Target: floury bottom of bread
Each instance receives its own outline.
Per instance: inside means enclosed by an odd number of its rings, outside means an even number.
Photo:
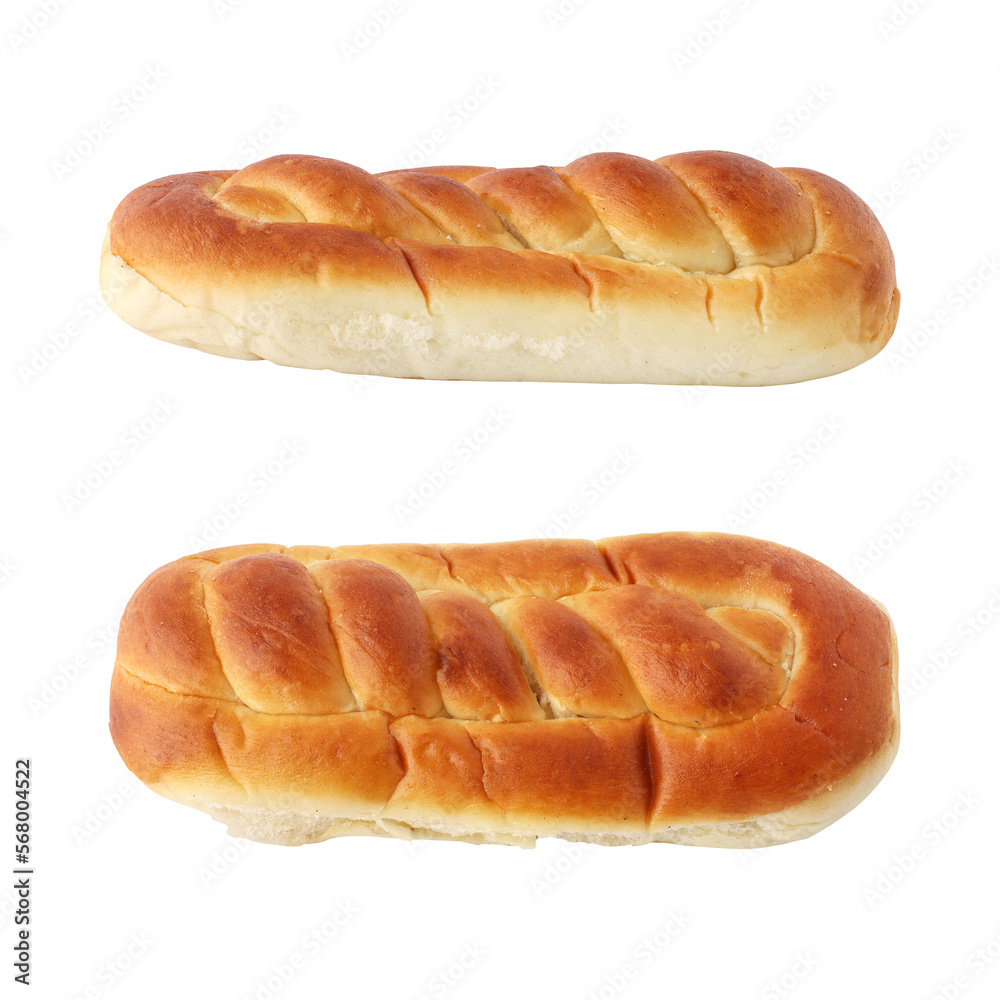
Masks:
[[[820,562],[774,543],[732,535],[667,533],[586,541],[545,539],[472,545],[231,546],[178,559],[151,574],[131,598],[121,622],[111,698],[111,735],[126,765],[155,792],[206,812],[241,838],[291,846],[358,834],[530,846],[541,836],[619,846],[658,842],[723,847],[759,847],[809,837],[852,809],[873,789],[894,760],[899,736],[896,640],[886,609]]]
[[[765,385],[819,378],[849,369],[878,353],[892,334],[900,305],[892,252],[872,211],[847,187],[816,171],[774,167],[734,153],[703,151],[650,159],[618,153],[591,154],[559,168],[430,167],[373,174],[337,160],[308,156],[275,156],[242,169],[173,175],[137,188],[120,203],[109,224],[102,253],[101,286],[107,302],[126,322],[156,338],[221,356],[357,374],[446,379]]]

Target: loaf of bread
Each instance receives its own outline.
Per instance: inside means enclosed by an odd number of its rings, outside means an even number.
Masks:
[[[321,547],[235,546],[184,557],[154,572],[134,594],[123,616],[111,692],[110,728],[126,766],[155,791],[224,821],[233,835],[289,846],[355,833],[531,846],[538,836],[624,845],[657,842],[754,848],[808,837],[851,809],[876,785],[894,758],[899,733],[894,632],[885,610],[823,564],[783,546],[735,535],[674,533],[612,538],[601,541],[535,540],[514,543]]]
[[[375,175],[337,160],[286,154],[238,170],[180,174],[146,184],[125,197],[111,218],[102,254],[101,287],[110,306],[129,324],[158,338],[223,356],[363,374],[452,379],[759,385],[800,381],[841,372],[878,353],[893,332],[899,305],[892,254],[882,228],[869,208],[844,185],[810,169],[774,169],[752,157],[704,150],[651,160],[619,153],[591,153],[564,167],[501,169],[465,166],[397,170]]]

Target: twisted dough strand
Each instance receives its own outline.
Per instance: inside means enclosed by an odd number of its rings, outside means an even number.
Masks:
[[[577,717],[626,718],[649,713],[675,725],[707,729],[750,718],[792,694],[816,625],[801,619],[799,584],[785,595],[766,579],[744,582],[742,574],[763,571],[754,564],[700,592],[683,579],[668,580],[661,565],[643,565],[651,553],[681,551],[682,535],[616,540],[608,550],[583,542],[538,542],[477,546],[239,547],[212,551],[173,562],[150,577],[134,597],[124,619],[119,665],[180,694],[222,698],[266,714],[320,714],[376,710],[390,715],[502,722]],[[166,604],[177,624],[167,649],[149,650],[147,610]],[[203,642],[211,648],[211,658],[181,655]],[[845,656],[842,669],[851,672],[854,656]]]
[[[749,158],[714,152],[669,155],[653,161],[621,153],[591,154],[563,168],[467,169],[464,182],[433,170],[411,169],[372,175],[350,164],[313,157],[277,157],[257,163],[226,176],[210,196],[228,210],[261,222],[303,222],[337,225],[374,236],[380,240],[403,239],[438,245],[481,246],[552,253],[607,256],[650,265],[718,275],[758,264],[774,267],[794,263],[814,250],[816,231],[812,203],[783,172]]]
[[[520,596],[488,604],[462,588],[418,591],[398,572],[376,562],[353,558],[302,563],[280,551],[250,554],[217,564],[205,559],[192,559],[218,667],[238,702],[266,714],[316,714],[377,710],[394,717],[413,715],[496,722],[520,722],[572,716],[626,718],[650,712],[674,724],[703,728],[732,723],[776,703],[788,684],[794,641],[789,628],[770,612],[729,607],[704,609],[689,598],[657,588],[624,584],[562,597]],[[204,696],[205,688],[197,685],[175,688],[180,693]]]

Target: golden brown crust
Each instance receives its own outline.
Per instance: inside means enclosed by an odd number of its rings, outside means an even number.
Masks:
[[[485,792],[502,811],[512,830],[539,835],[553,834],[569,829],[607,833],[626,833],[645,828],[650,796],[650,780],[645,737],[645,716],[628,719],[565,719],[508,726],[474,723],[466,727],[482,756]]]
[[[250,708],[263,713],[325,714],[352,710],[356,705],[342,670],[337,646],[328,626],[326,604],[303,565],[278,553],[262,553],[255,556],[224,562],[203,581],[204,602],[219,662],[225,664],[225,675],[239,699]]]
[[[655,793],[649,823],[674,822],[679,814],[685,819],[747,818],[778,811],[842,780],[847,770],[832,741],[813,727],[798,721],[790,712],[776,706],[741,723],[707,731],[672,726],[656,718],[650,718],[649,746],[654,778]]]
[[[494,722],[525,722],[544,718],[544,713],[532,693],[522,669],[496,618],[482,602],[462,594],[437,591],[425,595],[421,602],[428,623],[432,647],[438,651],[437,681],[446,714],[458,719]]]
[[[578,159],[558,173],[572,189],[586,196],[598,218],[625,259],[661,266],[671,265],[684,271],[724,274],[734,270],[734,253],[716,224],[710,218],[698,199],[671,171],[659,162],[617,153],[598,153]]]
[[[737,640],[690,598],[649,586],[626,585],[602,592],[578,595],[565,599],[565,604],[602,633],[619,654],[649,711],[663,720],[694,727],[712,727],[740,721],[776,701],[785,688],[786,675]]]
[[[789,171],[773,170],[760,161],[748,157],[730,158],[727,154],[714,151],[701,151],[666,156],[655,161],[679,179],[698,201],[731,248],[735,266],[741,267],[759,264],[774,267],[791,264],[812,252],[817,240],[813,204],[788,177]],[[743,203],[744,212],[733,212],[733,206]]]
[[[317,564],[312,574],[325,602],[332,633],[340,650],[344,677],[350,686],[360,707],[382,711],[394,717],[414,714],[429,717],[441,712],[442,701],[435,679],[436,662],[427,632],[422,608],[412,588],[395,571],[361,560],[342,560]],[[391,672],[385,669],[386,662],[394,664]]]
[[[555,716],[630,718],[646,712],[646,705],[619,653],[587,620],[560,601],[538,596],[512,598],[494,605],[492,609],[519,650],[523,661],[530,663],[539,686]]]
[[[489,246],[518,251],[524,245],[507,232],[499,217],[465,183],[454,183],[451,178],[435,174],[409,170],[403,170],[378,175],[382,181],[413,204],[420,205],[420,211],[459,246]]]
[[[885,611],[827,567],[783,546],[738,536],[675,533],[614,538],[598,542],[543,540],[491,545],[310,547],[236,546],[189,556],[156,571],[136,592],[123,616],[111,701],[111,734],[126,764],[157,791],[228,817],[243,811],[258,816],[255,835],[290,842],[321,838],[367,823],[377,832],[421,829],[429,834],[505,840],[553,835],[631,842],[688,837],[671,832],[694,825],[719,830],[751,821],[757,841],[788,840],[825,825],[864,796],[891,761],[898,735],[894,636]],[[265,819],[280,815],[313,824],[280,834]]]
[[[562,168],[443,167],[372,174],[341,161],[309,156],[275,156],[239,170],[172,175],[139,187],[122,201],[109,224],[101,282],[110,304],[128,321],[156,336],[219,353],[313,367],[424,377],[765,384],[833,374],[876,353],[890,337],[899,305],[892,254],[880,225],[866,205],[842,184],[814,171],[769,166],[738,154],[704,150],[649,160],[621,153],[590,154]]]

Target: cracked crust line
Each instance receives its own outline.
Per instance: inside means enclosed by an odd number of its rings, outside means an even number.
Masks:
[[[181,698],[190,698],[226,704],[239,708],[245,708],[249,711],[257,712],[247,706],[238,698],[227,698],[217,694],[208,695],[175,689],[137,674],[123,665],[120,661],[116,661],[114,668],[129,678],[141,684]],[[259,712],[255,714],[269,714]]]
[[[836,739],[824,731],[813,721],[799,714],[792,708],[779,702],[776,706],[791,715],[798,724],[804,725],[811,729],[826,742],[827,745],[835,751],[839,751],[840,747]],[[841,753],[834,753],[835,759],[840,759]],[[867,759],[871,754],[867,753],[863,759]]]
[[[859,259],[852,255],[840,250],[827,250],[823,254],[830,258],[844,262],[855,268],[862,269],[862,265]]]
[[[209,611],[205,585],[205,579],[210,570],[204,570],[201,575],[200,598],[201,608],[207,620],[209,636],[216,661],[219,665],[220,671],[232,690],[239,697],[238,690],[227,673],[219,649],[212,615]],[[240,704],[246,704],[240,699]]]
[[[603,559],[609,575],[620,585],[635,585],[634,577],[623,563],[622,568],[627,575],[623,578],[621,574],[612,564],[607,552],[606,546],[598,542],[594,542],[595,546]]]
[[[424,300],[428,315],[432,316],[436,315],[432,312],[429,293],[420,280],[415,270],[408,254],[404,246],[395,237],[390,237],[393,246],[402,256],[412,277]],[[385,240],[385,244],[389,247],[389,240]]]
[[[706,290],[705,301],[705,306],[707,318],[714,329],[719,330],[712,309],[712,304],[714,296],[714,287],[710,279],[706,278],[705,281]]]
[[[754,276],[754,283],[756,287],[756,293],[754,306],[756,314],[762,330],[766,333],[767,328],[763,310],[763,305],[765,294],[765,288],[762,276],[759,273]]]
[[[454,568],[451,560],[443,550],[441,546],[434,546],[434,550],[446,565],[450,580],[457,585],[465,586],[465,584],[457,579],[454,572]]]
[[[216,722],[217,712],[211,718],[211,730],[215,746],[226,774],[234,784],[241,789],[248,800],[253,799],[247,786],[236,777],[223,749]],[[243,742],[245,742],[245,732],[237,715],[233,713],[236,723],[239,727]]]
[[[507,811],[499,803],[494,800],[487,787],[486,778],[486,758],[484,750],[479,741],[474,734],[468,733],[469,738],[479,755],[480,761],[480,768],[482,776],[481,783],[482,789],[485,797],[494,807],[498,809],[505,818],[507,817]]]
[[[556,255],[568,261],[572,266],[576,274],[586,286],[588,290],[588,306],[591,314],[596,316],[598,314],[595,308],[595,296],[596,292],[593,280],[581,269],[579,263],[574,254],[570,253]]]
[[[409,769],[405,754],[399,740],[393,731],[393,724],[396,720],[390,717],[386,727],[389,737],[393,744],[396,760],[401,773],[393,790],[387,798],[379,814],[379,818],[382,819],[406,778]]]

